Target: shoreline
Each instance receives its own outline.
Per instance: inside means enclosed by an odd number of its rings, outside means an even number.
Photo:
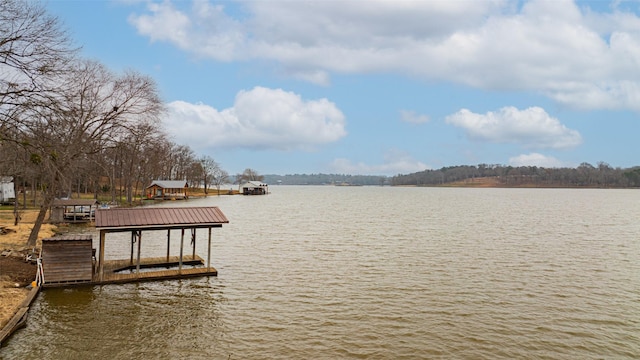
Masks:
[[[18,329],[24,325],[28,314],[28,309],[37,296],[40,288],[33,288],[30,284],[35,280],[36,272],[36,266],[25,261],[25,255],[34,250],[26,247],[26,243],[36,218],[38,210],[21,210],[21,220],[18,225],[14,225],[13,210],[0,210],[0,227],[2,231],[0,235],[0,281],[0,349],[5,341]],[[60,230],[56,225],[44,223],[39,234],[36,249],[40,247],[42,238],[51,237]]]
[[[18,330],[26,325],[29,309],[32,302],[36,299],[41,287],[37,286],[30,289],[24,296],[22,300],[13,313],[7,322],[0,330],[0,350],[3,344],[7,340]]]

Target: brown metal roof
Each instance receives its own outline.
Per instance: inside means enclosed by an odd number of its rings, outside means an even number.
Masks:
[[[141,228],[164,228],[195,227],[220,226],[224,223],[228,223],[228,220],[218,207],[177,207],[173,208],[157,207],[152,208],[123,208],[99,209],[95,215],[95,224],[96,228]]]

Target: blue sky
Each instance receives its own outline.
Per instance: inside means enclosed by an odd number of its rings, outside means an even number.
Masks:
[[[45,7],[60,19],[84,57],[99,60],[117,73],[130,68],[154,78],[169,111],[162,123],[177,144],[189,145],[198,155],[209,155],[232,175],[250,167],[262,174],[324,173],[394,175],[458,165],[496,164],[517,166],[574,167],[584,162],[624,168],[639,165],[637,145],[640,129],[640,3],[636,1],[502,0],[450,0],[381,1],[373,0],[277,1],[68,1],[50,0]]]

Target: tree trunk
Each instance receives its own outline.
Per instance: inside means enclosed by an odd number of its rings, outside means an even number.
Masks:
[[[18,194],[16,185],[17,181],[14,180],[13,184],[14,190],[14,205],[13,209],[14,215],[14,226],[18,225],[18,224],[20,220],[20,214],[18,210],[18,198],[17,194]],[[16,179],[15,175],[13,179]]]
[[[23,209],[25,209],[25,211],[27,207],[26,186],[26,181],[23,177],[23,184],[22,188],[23,190]],[[16,196],[16,200],[17,202],[17,198]]]
[[[35,178],[32,184],[33,201],[33,205],[34,207],[37,206],[37,200],[36,181]]]
[[[40,208],[37,218],[31,231],[27,243],[27,247],[35,247],[37,242],[38,236],[42,223],[44,222],[47,211],[51,204],[53,200],[53,195],[46,194],[43,203]]]

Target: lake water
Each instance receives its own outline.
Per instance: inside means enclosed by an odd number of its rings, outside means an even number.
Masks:
[[[219,206],[231,221],[220,229],[214,229],[212,264],[220,271],[217,277],[65,289],[48,289],[42,292],[31,308],[27,327],[16,333],[0,350],[1,359],[422,359],[639,359],[640,351],[640,190],[509,189],[273,186],[269,196],[226,196],[167,203],[162,206]],[[108,241],[106,257],[129,257],[129,234],[123,234],[120,248]],[[150,247],[149,235],[143,233],[143,256],[164,255],[165,239]],[[199,254],[206,258],[206,231],[197,245]]]

